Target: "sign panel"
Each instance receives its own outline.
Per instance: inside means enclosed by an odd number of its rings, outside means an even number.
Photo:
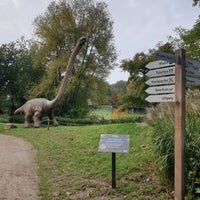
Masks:
[[[175,83],[175,76],[165,76],[167,77],[152,78],[146,81],[145,83],[150,86],[160,85],[164,85],[173,84]]]
[[[195,68],[189,67],[191,68],[187,67],[186,68],[186,75],[196,77],[200,77],[200,71],[198,70],[193,69]]]
[[[164,68],[153,70],[151,70],[146,73],[146,76],[151,77],[155,77],[164,76],[171,75],[175,74],[175,67],[166,67],[168,68]]]
[[[150,87],[145,90],[146,93],[151,94],[162,94],[171,93],[175,93],[175,85],[165,85],[167,86],[162,86]]]
[[[149,102],[155,103],[158,102],[175,102],[175,94],[164,94],[162,95],[152,95],[148,96],[145,100]]]
[[[190,77],[186,77],[186,85],[191,86],[199,86],[200,84],[200,79]]]
[[[167,67],[175,65],[174,63],[170,63],[166,61],[162,60],[157,60],[152,62],[151,62],[146,65],[145,67],[149,69],[155,69],[160,68]]]
[[[185,64],[188,68],[189,67],[198,68],[196,69],[200,68],[200,63],[199,62],[194,60],[190,60],[186,59]]]
[[[129,135],[117,134],[102,134],[100,140],[98,151],[100,152],[104,152],[121,153],[128,153],[129,151],[129,142],[130,138]]]
[[[159,52],[157,50],[157,53],[156,51],[154,55],[156,55],[154,56],[161,60],[163,60],[167,61],[171,63],[175,63],[176,59],[175,60],[175,55],[167,54],[169,53]]]

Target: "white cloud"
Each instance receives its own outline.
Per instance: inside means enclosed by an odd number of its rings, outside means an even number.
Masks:
[[[12,0],[12,2],[16,8],[19,8],[20,4],[20,0]]]

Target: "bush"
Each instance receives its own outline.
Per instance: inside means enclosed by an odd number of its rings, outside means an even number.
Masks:
[[[9,117],[9,122],[12,123],[24,123],[24,115],[13,115]]]
[[[186,182],[186,189],[188,194],[187,199],[196,199],[200,196],[199,192],[200,184],[200,125],[200,94],[199,90],[188,90],[186,97],[186,129],[185,148]],[[159,170],[162,178],[167,179],[169,183],[173,184],[174,178],[174,103],[161,103],[154,107],[147,109],[147,119],[149,123],[153,127],[154,131],[152,135],[153,141],[155,148],[156,155],[158,155],[159,161]]]
[[[145,119],[144,118],[143,116],[137,116],[135,117],[124,118],[118,119],[98,119],[95,117],[86,118],[82,119],[73,119],[61,117],[58,117],[57,119],[59,123],[59,124],[64,125],[86,125],[103,124],[108,124],[125,123],[130,123],[141,122]]]
[[[56,117],[57,120],[60,125],[86,125],[103,124],[108,124],[125,123],[130,123],[141,122],[144,120],[144,116],[140,115],[133,115],[133,116],[125,118],[115,119],[105,119],[101,117],[91,116],[87,118],[75,118],[61,117],[60,116]],[[24,115],[14,115],[9,118],[9,122],[12,123],[24,123]],[[42,120],[42,125],[48,125],[48,121],[47,117],[43,117]]]

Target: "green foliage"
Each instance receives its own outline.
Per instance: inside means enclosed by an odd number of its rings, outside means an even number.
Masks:
[[[127,82],[122,80],[119,80],[121,81],[117,81],[115,84],[111,84],[110,87],[110,89],[112,93],[114,92],[118,94],[118,95],[122,94],[121,95],[125,93],[126,91],[126,86]]]
[[[1,73],[0,80],[0,102],[2,109],[9,111],[9,114],[12,115],[16,107],[24,103],[28,91],[33,84],[37,83],[42,75],[43,70],[36,68],[32,67],[32,61],[30,49],[30,45],[29,41],[24,40],[24,37],[20,40],[6,44],[1,45],[0,50],[0,69]]]
[[[11,115],[9,118],[9,122],[12,123],[19,123],[23,124],[24,122],[24,115]]]
[[[144,116],[140,115],[136,115],[130,116],[126,118],[116,119],[104,119],[106,118],[91,115],[91,116],[83,118],[78,118],[60,117],[62,116],[56,117],[59,124],[62,125],[71,125],[75,126],[84,125],[88,125],[105,124],[111,124],[126,123],[130,123],[141,122],[144,120]],[[24,123],[24,116],[22,115],[14,115],[8,118],[10,119],[7,120],[2,118],[1,122],[5,122],[9,121],[11,123]],[[42,124],[43,126],[47,126],[48,124],[48,120],[47,118],[43,118],[42,120]]]
[[[155,151],[158,156],[159,162],[159,168],[163,179],[167,180],[172,183],[174,179],[174,105],[171,103],[163,103],[148,109],[147,118],[149,122],[153,127],[154,130],[152,134],[153,142],[155,146]],[[196,191],[200,186],[200,160],[199,162],[200,154],[200,118],[200,105],[199,101],[200,95],[200,90],[188,90],[187,93],[187,100],[186,98],[187,106],[186,134],[185,143],[185,154],[186,180],[187,198],[192,199],[200,197]]]
[[[147,102],[145,101],[146,93],[144,92],[146,87],[145,82],[144,83],[145,79],[144,77],[138,77],[137,79],[129,80],[128,84],[126,88],[126,93],[120,96],[120,102],[123,106],[125,108],[129,107],[136,108],[140,108],[146,106]]]
[[[76,118],[76,110],[80,110],[81,106],[87,113],[88,109],[87,100],[90,99],[94,107],[106,101],[105,98],[106,87],[105,80],[110,70],[113,69],[114,63],[116,59],[116,52],[113,41],[113,23],[111,20],[106,4],[102,2],[94,2],[90,0],[82,0],[68,1],[62,0],[58,2],[51,2],[45,13],[37,17],[34,22],[35,32],[39,39],[35,44],[33,53],[34,57],[34,65],[42,66],[46,69],[46,73],[39,85],[35,86],[31,92],[30,97],[44,96],[51,99],[55,96],[57,92],[62,79],[61,75],[63,71],[65,71],[67,61],[73,48],[79,37],[84,36],[86,37],[86,43],[76,59],[76,61],[71,72],[71,78],[67,85],[66,94],[59,108],[60,112],[70,115],[74,112]]]
[[[184,47],[187,53],[187,57],[190,57],[192,59],[198,60],[199,58],[200,51],[199,48],[200,50],[199,46],[200,48],[199,41],[200,37],[198,33],[199,33],[200,29],[200,21],[199,18],[191,30],[187,31],[183,36],[183,41]]]

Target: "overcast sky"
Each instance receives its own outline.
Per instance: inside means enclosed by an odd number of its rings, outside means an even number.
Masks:
[[[189,29],[194,25],[200,13],[200,7],[192,7],[192,0],[118,0],[103,0],[107,3],[113,22],[114,20],[114,28],[115,44],[119,55],[118,58],[118,63],[123,59],[131,59],[138,52],[148,52],[149,49],[154,48],[156,44],[160,41],[166,42],[169,35],[175,36],[174,28],[180,26]],[[23,35],[27,39],[31,38],[33,33],[33,28],[32,24],[35,17],[44,12],[51,1],[52,0],[0,0],[0,44],[7,43],[18,40]],[[108,79],[109,83],[114,83],[120,80],[127,80],[127,74],[120,72],[120,69],[115,69],[110,75]]]

